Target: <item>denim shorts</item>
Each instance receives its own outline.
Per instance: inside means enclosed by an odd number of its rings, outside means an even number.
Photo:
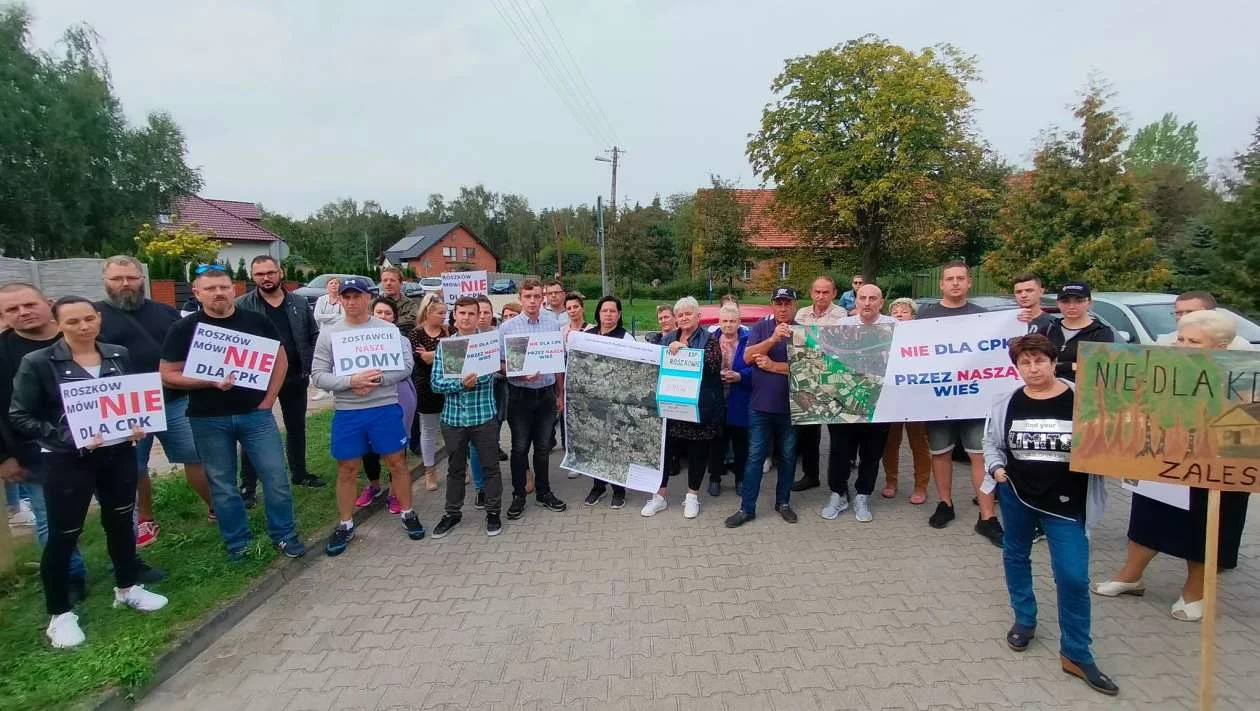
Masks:
[[[953,450],[956,442],[960,440],[965,451],[971,454],[983,454],[983,439],[984,420],[947,420],[926,423],[928,441],[931,454],[936,455],[947,453]]]
[[[402,451],[408,444],[408,435],[403,424],[403,412],[400,405],[393,404],[373,408],[350,410],[336,410],[333,417],[331,435],[331,454],[335,460],[344,461],[359,459],[368,452],[387,455]]]
[[[195,445],[191,425],[187,416],[188,397],[183,397],[166,402],[167,431],[148,435],[136,443],[136,453],[140,478],[146,478],[148,474],[148,464],[155,436],[161,443],[165,454],[169,462],[177,464],[199,464],[201,460]]]

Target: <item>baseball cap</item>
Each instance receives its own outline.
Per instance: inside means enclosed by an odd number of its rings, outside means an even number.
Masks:
[[[1057,300],[1061,300],[1077,298],[1081,299],[1090,298],[1091,294],[1090,288],[1086,283],[1079,281],[1071,281],[1062,284],[1057,295]]]
[[[363,279],[355,277],[348,277],[342,279],[338,294],[344,294],[350,291],[358,291],[365,294],[370,293],[369,287]]]
[[[791,300],[797,300],[797,293],[793,288],[785,286],[776,288],[771,301],[777,301],[782,299]]]

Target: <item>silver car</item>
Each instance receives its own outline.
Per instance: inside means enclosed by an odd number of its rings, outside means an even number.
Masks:
[[[1176,294],[1141,292],[1093,292],[1091,311],[1119,333],[1120,338],[1136,344],[1154,344],[1160,335],[1176,332],[1176,322],[1173,310]],[[1227,306],[1221,306],[1221,309],[1231,313],[1238,321],[1237,335],[1254,344],[1260,344],[1260,325]],[[1042,298],[1045,305],[1054,305],[1056,300],[1052,294]]]

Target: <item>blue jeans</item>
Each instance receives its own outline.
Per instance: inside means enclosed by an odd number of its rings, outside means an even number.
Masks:
[[[25,482],[22,485],[29,496],[32,510],[35,518],[35,530],[37,541],[41,549],[47,544],[49,530],[47,508],[43,485]],[[73,580],[82,580],[86,578],[86,568],[85,563],[77,547],[71,553],[69,568],[69,578]]]
[[[1092,664],[1090,627],[1091,621],[1088,568],[1089,560],[1089,545],[1083,520],[1074,521],[1043,514],[1029,507],[1022,502],[1009,484],[999,484],[998,497],[1004,526],[1003,557],[1006,581],[1016,624],[1030,629],[1035,628],[1037,620],[1037,605],[1033,587],[1030,554],[1035,523],[1040,520],[1044,528],[1051,558],[1051,567],[1056,584],[1062,655],[1079,664]]]
[[[482,491],[484,487],[484,472],[481,465],[477,448],[473,446],[469,446],[469,466],[475,490]]]
[[[188,402],[188,397],[181,397],[166,403],[167,431],[147,435],[136,444],[136,455],[141,479],[149,476],[148,465],[154,440],[160,440],[166,457],[171,464],[198,464],[200,460],[195,444],[190,424],[186,415]]]
[[[253,464],[263,488],[267,531],[274,544],[296,540],[291,488],[286,470],[282,440],[271,410],[256,410],[243,415],[190,418],[197,449],[205,467],[220,532],[229,553],[242,552],[251,540],[247,516],[237,484],[237,442]]]
[[[743,487],[741,493],[741,511],[755,515],[757,499],[760,491],[764,462],[771,453],[774,440],[779,439],[775,501],[776,506],[790,504],[790,495],[796,468],[796,429],[791,423],[789,413],[767,413],[751,409],[749,419],[749,454],[743,478]]]
[[[7,481],[4,483],[5,489],[5,496],[8,506],[16,511],[21,500],[25,499],[29,499],[29,495],[25,489],[25,484],[18,482],[11,482]]]

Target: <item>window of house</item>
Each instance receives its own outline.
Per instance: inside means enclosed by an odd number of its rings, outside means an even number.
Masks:
[[[741,277],[743,281],[747,281],[751,280],[753,266],[751,262],[745,262],[743,266],[742,275]]]
[[[790,276],[790,264],[785,260],[781,261],[779,270],[780,278],[784,280],[788,279]]]
[[[449,261],[454,261],[456,258],[457,252],[455,247],[443,247],[443,257]]]
[[[469,262],[473,261],[475,258],[476,249],[473,247],[466,247],[464,250],[464,259]]]
[[[160,224],[167,225],[172,224],[172,215],[169,213],[159,213],[157,216],[157,222]]]

